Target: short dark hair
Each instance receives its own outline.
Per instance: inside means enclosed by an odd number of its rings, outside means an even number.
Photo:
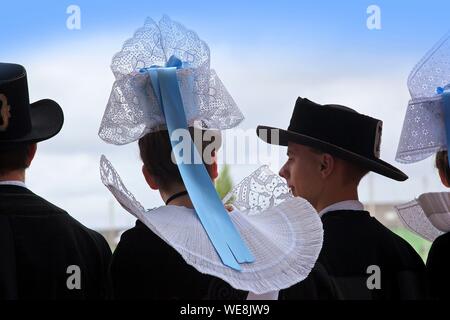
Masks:
[[[347,174],[348,174],[345,178],[345,183],[353,183],[355,182],[359,184],[362,179],[369,173],[370,173],[370,170],[352,161],[349,161],[341,158],[331,153],[328,153],[329,154],[335,158],[342,160],[349,164],[349,166],[347,166]],[[320,155],[328,152],[325,152],[315,148],[309,147],[310,150],[315,153]]]
[[[442,173],[443,173],[448,183],[449,182],[450,184],[450,169],[448,159],[448,152],[446,151],[438,151],[436,155],[435,164],[437,169]]]
[[[140,152],[140,156],[145,167],[155,180],[161,189],[166,190],[173,184],[183,184],[182,178],[177,165],[172,160],[172,147],[169,138],[169,134],[167,130],[162,130],[160,131],[152,132],[139,139],[138,143]],[[206,148],[212,144],[214,144],[212,151],[211,157],[213,157],[220,146],[220,133],[216,131],[189,128],[189,130],[191,137],[201,134],[202,142],[201,147],[197,145],[197,149],[201,155],[203,155]],[[202,161],[205,165],[207,170],[211,175],[211,161],[205,161],[202,156]],[[207,132],[212,136],[210,141],[205,141],[204,137]]]
[[[25,169],[28,167],[27,163],[30,144],[21,144],[21,145],[13,146],[6,148],[0,149],[0,175],[3,175],[11,171]]]

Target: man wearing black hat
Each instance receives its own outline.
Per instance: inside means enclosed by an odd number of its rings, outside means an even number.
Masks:
[[[29,190],[25,184],[25,169],[29,167],[36,152],[36,143],[53,137],[61,130],[63,123],[63,112],[57,103],[47,99],[30,104],[29,99],[26,72],[22,66],[14,64],[0,63],[0,299],[99,299],[107,297],[108,289],[106,273],[111,255],[111,251],[104,238],[99,234],[83,226],[63,210],[46,201]]]
[[[324,230],[324,241],[322,250],[314,269],[305,281],[280,292],[280,299],[418,299],[426,297],[426,287],[425,266],[420,257],[408,243],[385,227],[369,214],[358,200],[358,184],[368,172],[372,171],[398,181],[403,181],[408,178],[403,172],[380,159],[380,148],[382,128],[382,121],[358,113],[347,107],[336,105],[321,105],[298,97],[288,130],[264,126],[259,126],[257,130],[258,137],[269,143],[287,146],[288,162],[280,169],[280,175],[285,178],[294,195],[305,198],[315,207],[322,219]]]

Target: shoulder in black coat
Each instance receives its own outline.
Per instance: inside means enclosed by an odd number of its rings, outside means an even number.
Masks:
[[[302,282],[280,292],[280,299],[348,299],[352,300],[393,299],[421,299],[427,297],[427,287],[425,266],[421,258],[407,242],[382,225],[366,211],[335,211],[326,213],[322,218],[324,229],[324,240],[323,247],[318,260],[310,275]],[[380,288],[374,287],[374,278],[368,278],[377,273],[373,268],[379,268],[380,282]]]
[[[25,188],[18,186],[2,185],[0,191],[0,299],[100,299],[107,298],[109,294],[107,271],[111,256],[111,251],[105,239],[98,233],[84,226],[73,218],[65,211],[57,207]],[[79,283],[74,277],[76,274],[81,274]],[[79,273],[75,270],[79,267]],[[78,290],[77,284],[81,285]]]
[[[435,239],[430,249],[427,261],[427,271],[430,283],[430,291],[432,299],[450,300],[450,233],[446,233]]]

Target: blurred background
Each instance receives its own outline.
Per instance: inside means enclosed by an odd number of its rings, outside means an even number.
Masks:
[[[394,206],[412,200],[423,192],[443,191],[432,159],[411,165],[395,164],[395,154],[409,95],[406,83],[408,75],[416,63],[449,29],[448,18],[450,1],[370,1],[356,0],[341,2],[319,0],[313,1],[182,1],[130,0],[117,2],[79,0],[58,2],[44,0],[35,2],[15,1],[2,2],[0,13],[0,61],[20,63],[27,67],[31,102],[48,97],[59,102],[65,112],[65,125],[57,137],[38,145],[38,154],[28,174],[26,183],[33,191],[66,210],[85,225],[103,233],[113,248],[122,231],[134,225],[134,218],[120,207],[99,180],[99,156],[104,153],[112,162],[128,187],[147,208],[163,205],[158,193],[150,190],[141,175],[141,167],[136,144],[119,147],[107,145],[98,138],[97,133],[114,79],[109,67],[112,57],[143,23],[148,16],[157,21],[165,14],[194,31],[210,46],[212,65],[246,117],[240,128],[253,131],[259,123],[287,128],[296,97],[302,96],[317,102],[342,104],[385,121],[380,157],[405,171],[411,177],[407,182],[398,183],[374,174],[367,175],[360,187],[360,197],[372,214],[383,223],[409,241],[422,256],[426,257],[430,244],[406,230],[398,220]],[[268,164],[275,173],[286,159],[284,148],[270,147],[271,157],[241,164],[221,162],[222,176],[217,186],[222,194],[263,164]],[[259,153],[254,148],[245,153]]]

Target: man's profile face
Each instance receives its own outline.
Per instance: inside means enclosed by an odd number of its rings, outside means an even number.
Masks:
[[[320,173],[321,169],[320,154],[314,152],[308,147],[294,143],[289,142],[287,153],[288,159],[279,172],[280,176],[286,179],[287,183],[291,190],[293,195],[304,198],[310,202],[314,206],[319,196],[322,189],[322,179]]]

